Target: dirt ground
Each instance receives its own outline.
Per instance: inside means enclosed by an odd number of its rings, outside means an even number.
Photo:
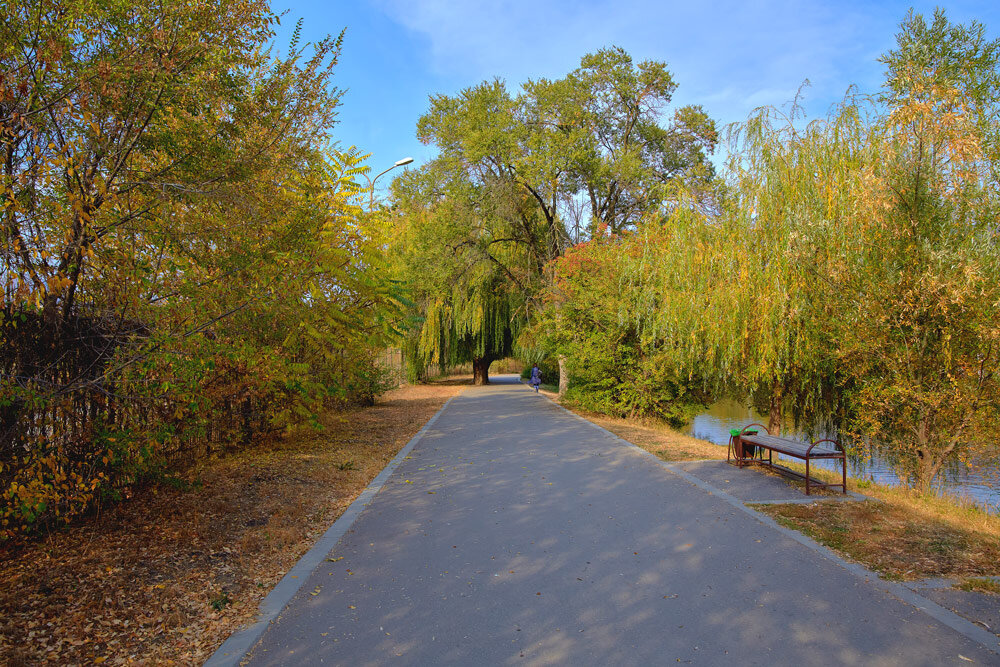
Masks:
[[[14,666],[45,663],[65,665],[108,664],[201,665],[232,631],[255,618],[260,600],[448,398],[462,391],[472,378],[453,378],[438,383],[402,387],[384,396],[376,406],[326,414],[322,432],[304,428],[248,449],[201,463],[187,474],[183,490],[161,484],[111,509],[13,550],[0,551],[0,664]]]

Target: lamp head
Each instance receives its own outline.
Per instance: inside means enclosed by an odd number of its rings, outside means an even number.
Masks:
[[[415,160],[411,157],[406,157],[395,162],[394,166],[398,167],[406,165],[411,163]]]

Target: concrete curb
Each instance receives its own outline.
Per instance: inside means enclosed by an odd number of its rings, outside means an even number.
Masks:
[[[904,582],[903,585],[912,590],[917,591],[924,589],[951,589],[957,584],[963,581],[963,579],[949,578],[940,577],[914,581]],[[1000,576],[991,576],[985,576],[973,577],[979,579],[991,580],[1000,584]]]
[[[968,620],[920,595],[903,584],[886,580],[863,566],[846,560],[831,550],[799,532],[780,525],[770,517],[749,507],[737,498],[626,440],[563,407],[550,398],[545,396],[554,405],[580,421],[635,450],[681,478],[715,496],[787,537],[822,555],[856,576],[897,598],[923,611],[938,621],[993,652],[1000,653],[1000,638]]]
[[[247,653],[257,642],[272,621],[276,619],[300,589],[310,574],[328,555],[389,478],[456,396],[451,397],[427,422],[372,481],[320,538],[317,542],[284,576],[260,603],[258,620],[253,624],[235,632],[220,646],[204,664],[205,667],[231,667],[239,665]]]

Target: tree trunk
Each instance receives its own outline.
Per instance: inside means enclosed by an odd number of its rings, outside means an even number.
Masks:
[[[782,389],[780,384],[775,383],[772,388],[769,409],[768,423],[767,428],[770,435],[776,436],[780,436],[781,432],[782,410]]]
[[[489,378],[488,373],[489,367],[492,362],[492,358],[473,359],[473,370],[474,376],[473,381],[474,385],[485,385],[489,384]]]
[[[559,378],[558,397],[563,397],[568,388],[569,380],[565,355],[558,355]]]
[[[931,490],[932,482],[944,460],[936,455],[931,446],[931,428],[926,414],[922,414],[919,420],[916,431],[916,451],[917,459],[914,474],[914,486],[922,494],[928,494]]]
[[[923,449],[917,449],[917,465],[914,472],[914,486],[917,491],[922,494],[928,494],[931,489],[931,483],[935,474],[933,462],[933,458],[930,453]]]

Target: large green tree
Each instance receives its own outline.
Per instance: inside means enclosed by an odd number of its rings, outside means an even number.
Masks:
[[[485,81],[454,96],[433,96],[429,111],[418,122],[418,137],[440,149],[433,170],[452,174],[452,180],[465,182],[492,201],[489,212],[500,231],[492,240],[517,250],[508,254],[514,263],[508,267],[498,256],[492,260],[500,278],[507,281],[522,301],[513,310],[531,316],[541,305],[536,298],[539,287],[551,279],[544,267],[572,244],[590,236],[620,233],[634,226],[642,216],[663,209],[680,182],[707,182],[712,172],[706,157],[717,143],[714,124],[699,107],[682,107],[666,119],[665,112],[676,86],[664,62],[635,63],[623,49],[611,47],[583,57],[579,67],[560,80],[530,80],[514,95],[501,80]],[[467,241],[477,237],[480,224],[473,215],[464,229]]]
[[[400,274],[405,279],[418,310],[417,324],[411,332],[407,353],[418,374],[425,364],[436,363],[442,368],[471,361],[476,385],[488,383],[488,370],[491,362],[510,356],[526,317],[525,303],[538,270],[537,259],[519,237],[527,226],[529,234],[540,234],[541,223],[511,212],[509,207],[518,203],[502,183],[475,185],[436,162],[394,180],[393,189],[401,229],[393,248]]]
[[[654,61],[636,63],[622,48],[614,47],[583,56],[579,67],[560,80],[529,80],[513,95],[501,80],[486,81],[454,96],[432,96],[430,110],[418,121],[418,138],[439,148],[442,159],[467,172],[473,181],[503,180],[514,184],[535,202],[548,226],[548,243],[538,248],[550,259],[558,255],[566,236],[565,223],[570,217],[565,210],[576,196],[582,195],[587,206],[586,224],[594,234],[602,224],[611,234],[625,230],[647,212],[656,211],[671,195],[671,183],[708,179],[713,171],[707,159],[718,141],[714,123],[699,106],[679,107],[667,118],[665,112],[677,87],[665,63]]]

